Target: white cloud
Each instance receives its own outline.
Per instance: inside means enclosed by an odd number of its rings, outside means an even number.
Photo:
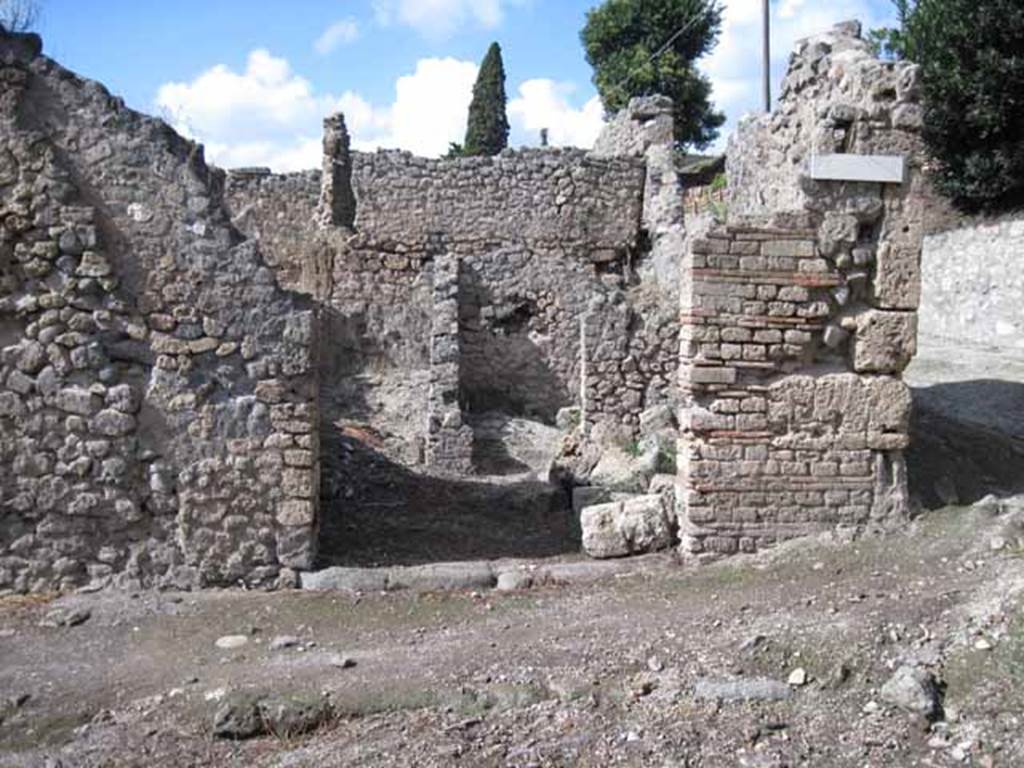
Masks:
[[[712,97],[717,108],[724,111],[729,119],[714,150],[722,151],[728,133],[742,115],[761,108],[761,0],[726,0],[722,34],[718,46],[701,65],[711,78],[714,86]],[[831,0],[827,2],[810,3],[805,0],[782,0],[772,4],[772,89],[775,96],[796,40],[824,31],[840,21],[856,18],[862,21],[866,29],[890,22],[891,12],[888,3],[881,0]]]
[[[244,72],[236,72],[224,65],[214,66],[188,83],[169,83],[160,87],[154,103],[178,131],[205,144],[209,160],[225,167],[265,165],[281,172],[316,167],[320,165],[322,118],[343,110],[356,149],[401,148],[426,156],[445,153],[450,142],[463,140],[466,115],[478,66],[451,58],[419,60],[413,73],[397,79],[394,102],[384,106],[375,105],[351,90],[340,95],[318,94],[306,79],[293,72],[288,62],[263,50],[250,52]]]
[[[241,73],[219,63],[188,82],[167,83],[159,88],[154,104],[179,132],[205,144],[208,160],[223,167],[268,166],[279,172],[320,167],[322,118],[339,111],[344,113],[354,149],[400,148],[424,156],[444,155],[451,142],[463,142],[468,108],[478,68],[475,63],[452,58],[425,58],[418,61],[413,72],[397,77],[392,103],[375,104],[353,90],[337,95],[317,92],[310,82],[293,71],[288,61],[261,49],[251,52]],[[577,109],[570,101],[575,86],[546,79],[532,79],[521,84],[508,107],[514,143],[538,144],[540,128],[548,128],[552,145],[590,147],[602,125],[602,108],[596,96]]]
[[[357,40],[360,33],[358,23],[353,19],[344,19],[336,22],[327,27],[321,35],[314,43],[314,47],[317,53],[325,56],[345,45],[349,45]]]
[[[571,105],[568,98],[576,89],[571,83],[561,83],[548,79],[532,79],[520,84],[517,96],[508,103],[509,118],[515,129],[526,134],[525,139],[530,143],[536,143],[541,129],[548,128],[550,144],[557,146],[591,147],[603,127],[603,108],[598,97],[593,97],[578,109]]]
[[[206,143],[209,158],[222,165],[232,167],[261,164],[290,169],[318,165],[318,153],[313,147],[319,139],[321,118],[333,110],[336,100],[328,96],[318,96],[308,81],[292,72],[288,62],[261,49],[249,54],[244,72],[238,73],[223,65],[217,65],[202,73],[190,83],[169,83],[160,87],[155,100],[157,108],[166,115],[179,132]]]
[[[420,155],[430,156],[445,153],[451,141],[461,142],[465,134],[467,113],[477,72],[477,64],[452,58],[436,59],[418,60],[414,74],[399,77],[396,83],[395,100],[385,113],[374,111],[379,118],[378,128],[384,127],[383,131],[359,131],[357,123],[351,122],[351,130],[356,148],[370,150],[379,147],[399,147]]]
[[[526,0],[374,0],[373,6],[377,23],[387,26],[395,23],[413,28],[425,37],[435,40],[446,39],[467,24],[489,29],[495,28],[502,22],[504,15],[504,6],[510,3],[521,4]]]

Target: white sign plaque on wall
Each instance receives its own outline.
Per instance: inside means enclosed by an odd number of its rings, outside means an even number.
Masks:
[[[867,182],[902,184],[905,179],[905,161],[903,156],[895,155],[874,155],[829,154],[811,156],[811,177],[816,180]]]

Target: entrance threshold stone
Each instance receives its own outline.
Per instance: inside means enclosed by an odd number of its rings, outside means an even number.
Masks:
[[[301,588],[308,591],[374,592],[408,590],[421,592],[500,589],[504,591],[549,585],[566,585],[590,582],[669,566],[671,560],[662,554],[643,557],[599,562],[581,561],[576,562],[500,561],[468,561],[409,566],[374,568],[333,567],[300,574]]]

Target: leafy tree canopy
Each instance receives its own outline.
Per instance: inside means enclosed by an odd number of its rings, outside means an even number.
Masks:
[[[1008,209],[1024,204],[1024,4],[1019,0],[896,0],[901,19],[900,29],[875,31],[873,37],[883,43],[883,53],[917,62],[921,66],[925,108],[923,138],[937,165],[935,180],[939,189],[959,207],[968,211]]]
[[[606,0],[602,5],[589,11],[581,37],[587,60],[594,69],[594,82],[607,112],[614,112],[624,108],[632,97],[660,94],[670,97],[675,104],[675,133],[678,144],[702,148],[714,141],[725,119],[723,114],[714,110],[711,101],[711,82],[695,66],[696,61],[711,50],[717,42],[721,27],[722,9],[719,0]]]

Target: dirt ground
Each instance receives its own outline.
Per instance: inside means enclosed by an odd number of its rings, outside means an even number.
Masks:
[[[514,592],[385,593],[221,592],[73,595],[54,600],[12,597],[0,599],[0,765],[9,766],[842,766],[1024,765],[1024,526],[1024,499],[930,512],[904,532],[850,543],[827,539],[790,545],[767,555],[689,568],[664,557],[645,560],[635,571],[591,583],[556,585]],[[213,734],[214,712],[241,689],[288,696],[328,696],[332,717],[313,732],[230,741]],[[909,662],[929,668],[943,687],[943,716],[933,723],[887,704],[879,690],[898,665]],[[697,699],[694,686],[701,680],[768,678],[787,684],[798,668],[807,675],[786,700],[730,702]],[[240,648],[217,648],[219,637],[244,635]]]

